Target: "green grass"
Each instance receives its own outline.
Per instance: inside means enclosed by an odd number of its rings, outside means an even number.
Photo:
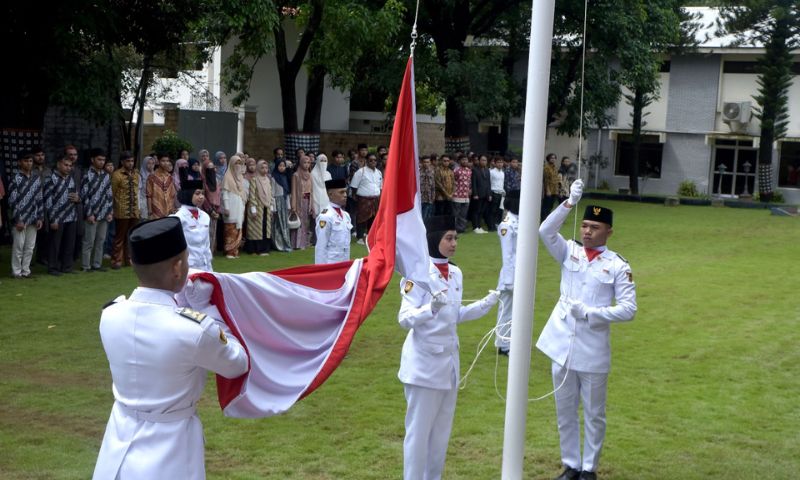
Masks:
[[[613,365],[609,383],[608,430],[600,468],[601,479],[792,478],[798,467],[797,453],[800,442],[800,403],[797,399],[800,374],[800,337],[795,248],[800,225],[796,219],[770,216],[767,211],[701,207],[666,207],[603,201],[615,210],[617,227],[609,245],[630,260],[637,285],[639,312],[635,321],[612,327]],[[85,479],[91,475],[112,402],[110,374],[97,331],[101,305],[120,294],[129,294],[136,284],[130,269],[53,278],[36,269],[37,279],[16,281],[3,274],[0,293],[0,479]],[[199,411],[205,427],[207,472],[210,479],[384,479],[401,477],[404,399],[396,374],[405,333],[396,323],[400,287],[395,281],[356,337],[347,358],[326,384],[283,416],[253,421],[223,418],[217,405],[213,382],[209,383]],[[476,365],[466,389],[460,392],[445,472],[446,480],[500,478],[505,405],[494,392],[495,356],[487,350]],[[548,479],[561,470],[553,402],[549,399],[528,406],[525,478]],[[465,298],[478,298],[495,285],[500,263],[499,243],[495,235],[462,235],[455,260],[465,273]],[[538,335],[558,295],[558,265],[540,248],[534,335]],[[218,271],[270,270],[313,261],[312,250],[264,257],[214,258]],[[488,317],[460,326],[463,372],[472,360],[478,341],[494,324],[494,310]],[[549,361],[536,350],[532,358],[530,397],[550,391]],[[505,392],[507,360],[501,357],[497,376],[500,390]],[[8,247],[0,250],[3,267],[8,272]],[[364,248],[353,244],[353,256],[364,255]],[[563,232],[572,232],[571,216]]]

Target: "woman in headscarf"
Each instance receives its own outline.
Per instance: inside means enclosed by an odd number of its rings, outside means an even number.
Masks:
[[[225,174],[227,170],[227,155],[222,151],[217,151],[214,156],[214,160],[213,161],[216,167],[217,181],[218,184],[222,184]]]
[[[272,213],[275,209],[275,203],[272,191],[271,180],[269,176],[268,163],[264,160],[259,160],[256,165],[256,174],[250,181],[250,187],[248,202],[245,250],[249,253],[263,256],[269,253],[272,232]]]
[[[222,201],[224,228],[224,249],[227,258],[238,258],[239,250],[242,240],[242,225],[244,220],[245,208],[248,192],[243,189],[243,183],[244,163],[240,157],[233,156],[224,177],[222,187]]]
[[[216,251],[217,243],[217,221],[222,211],[221,202],[221,191],[217,181],[216,168],[213,162],[209,161],[204,165],[203,176],[203,180],[205,199],[202,208],[210,217],[209,232],[210,247],[212,254]]]
[[[272,172],[272,186],[275,209],[273,225],[272,239],[274,248],[279,251],[288,252],[292,250],[291,245],[290,230],[288,226],[288,199],[291,191],[286,162],[283,158],[276,159],[275,166]]]
[[[298,168],[292,178],[291,199],[291,207],[290,214],[295,215],[300,219],[300,227],[291,231],[293,249],[305,249],[309,242],[309,238],[310,226],[314,223],[312,203],[311,201],[312,183],[310,168],[310,159],[306,156],[302,156],[299,160]]]
[[[181,182],[187,180],[189,177],[189,164],[187,159],[180,158],[175,161],[173,172],[172,174],[173,180],[176,186],[176,191],[181,191]]]
[[[148,219],[150,215],[148,208],[147,195],[146,186],[147,188],[147,180],[150,174],[152,174],[154,170],[156,161],[153,156],[146,156],[143,160],[140,166],[139,185],[138,199],[141,219]]]
[[[197,159],[191,158],[188,161],[189,164],[188,177],[189,180],[202,180],[202,170],[200,162]]]

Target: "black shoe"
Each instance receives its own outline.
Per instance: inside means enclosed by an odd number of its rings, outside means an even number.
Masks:
[[[85,273],[90,273],[95,269],[89,268],[82,268],[81,271]]]
[[[579,477],[581,477],[582,473],[581,471],[575,469],[567,466],[560,476],[556,477],[556,480],[579,480]]]
[[[63,274],[59,271],[55,270],[52,270],[48,271],[49,274],[55,276],[60,276]]]
[[[100,266],[101,267],[92,267],[91,270],[94,271],[101,272],[105,272],[108,270],[104,267]]]
[[[597,476],[595,472],[586,471],[582,471],[578,480],[596,480]]]
[[[509,349],[502,348],[498,348],[498,354],[500,355],[509,356]]]
[[[61,273],[66,274],[77,274],[79,273],[73,270],[62,270]]]

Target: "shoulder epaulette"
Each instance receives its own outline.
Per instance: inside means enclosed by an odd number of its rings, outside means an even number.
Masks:
[[[206,314],[200,312],[187,307],[182,308],[178,308],[177,311],[178,314],[195,322],[199,324],[206,318]]]
[[[102,310],[106,309],[106,308],[119,302],[122,301],[126,300],[126,297],[123,295],[121,295],[108,302],[102,306]]]
[[[617,257],[618,257],[625,263],[629,263],[625,258],[618,253],[616,253]]]
[[[322,214],[326,214],[328,210],[327,208],[326,208],[322,210],[321,213]]]
[[[574,242],[575,243],[580,246],[583,246],[582,242],[581,242],[577,240],[573,240]]]

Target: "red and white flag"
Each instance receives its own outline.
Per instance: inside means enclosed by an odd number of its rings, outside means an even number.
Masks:
[[[328,265],[309,265],[266,273],[230,274],[204,272],[193,275],[191,279],[208,281],[214,288],[211,299],[223,319],[248,352],[250,360],[250,370],[242,376],[231,380],[217,375],[219,403],[227,416],[253,418],[280,414],[320,386],[340,364],[348,350],[356,332],[377,303],[391,279],[395,266],[401,274],[423,284],[427,283],[428,260],[424,226],[421,219],[418,181],[413,70],[413,61],[409,58],[402,86],[390,147],[380,205],[368,237],[369,253],[365,258]]]

